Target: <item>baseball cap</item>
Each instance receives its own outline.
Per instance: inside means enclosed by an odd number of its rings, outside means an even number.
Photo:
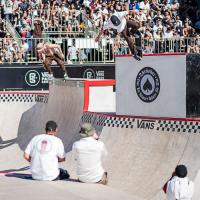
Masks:
[[[93,124],[87,123],[83,123],[79,132],[81,137],[83,138],[88,137],[90,137],[94,135],[95,131],[95,128],[91,125]]]
[[[110,19],[114,26],[118,26],[121,22],[117,16],[113,15],[112,15]]]
[[[56,131],[57,125],[58,124],[54,121],[48,121],[46,124],[45,130],[48,132],[52,131]]]

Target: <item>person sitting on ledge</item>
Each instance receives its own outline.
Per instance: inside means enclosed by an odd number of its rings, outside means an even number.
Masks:
[[[102,166],[102,158],[103,158],[107,155],[107,151],[105,147],[104,143],[98,140],[99,139],[98,135],[97,135],[94,127],[89,123],[84,123],[81,127],[80,133],[81,139],[78,141],[74,143],[72,148],[75,156],[75,160],[77,161],[77,175],[80,182],[91,183],[97,183],[106,185],[108,181],[108,179],[107,172],[105,172]]]
[[[64,146],[61,140],[57,136],[56,138],[57,132],[57,123],[54,121],[48,121],[46,124],[46,134],[41,134],[33,137],[31,141],[29,143],[24,153],[24,158],[28,161],[30,162],[30,166],[32,175],[32,178],[36,180],[47,181],[57,180],[68,179],[70,176],[66,170],[60,168],[59,170],[58,166],[58,162],[64,162],[65,160],[65,155]]]

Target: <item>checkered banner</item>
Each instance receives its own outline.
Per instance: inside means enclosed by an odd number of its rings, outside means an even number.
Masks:
[[[39,94],[23,93],[25,94],[21,93],[4,93],[0,94],[0,102],[23,102],[21,103],[26,102],[36,102],[47,103],[48,101],[48,99],[49,95],[47,94]]]
[[[6,93],[4,94],[0,94],[0,102],[35,102],[35,94],[17,94],[19,93],[13,94],[14,93],[10,94]]]
[[[96,127],[97,125],[103,127],[112,127],[133,129],[148,130],[153,130],[161,132],[165,132],[184,133],[200,133],[200,121],[196,121],[178,120],[152,119],[132,118],[116,116],[112,116],[100,115],[93,113],[84,113],[82,117],[82,122],[87,122],[92,123]]]

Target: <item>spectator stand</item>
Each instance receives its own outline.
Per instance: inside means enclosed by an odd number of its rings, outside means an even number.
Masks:
[[[66,0],[59,1],[49,0],[40,1],[24,0],[19,1],[1,0],[0,9],[1,12],[0,29],[2,22],[6,22],[5,25],[12,37],[9,40],[2,29],[0,33],[3,39],[1,43],[2,48],[1,55],[1,62],[30,62],[39,63],[35,50],[37,43],[42,41],[56,43],[60,44],[65,56],[65,61],[71,63],[104,62],[114,62],[114,58],[116,54],[125,54],[130,52],[125,41],[113,31],[106,31],[105,36],[98,45],[94,41],[97,30],[101,28],[103,24],[107,19],[108,12],[123,11],[129,7],[129,14],[127,18],[140,21],[141,26],[140,30],[142,34],[142,43],[143,53],[165,53],[188,52],[199,52],[199,41],[198,24],[200,12],[196,5],[189,4],[182,1],[173,0],[171,1],[155,0],[125,1],[119,0],[115,1],[99,0],[86,0],[82,1]],[[70,60],[68,49],[71,47],[73,42],[75,44],[73,52],[77,53],[77,59]],[[18,49],[20,56],[15,56],[11,46],[13,46],[11,42],[14,42],[14,49]],[[13,55],[13,59],[8,60],[3,58],[3,54]],[[16,41],[18,46],[16,48]]]

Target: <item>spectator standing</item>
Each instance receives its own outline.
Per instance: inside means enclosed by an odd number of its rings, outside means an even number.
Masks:
[[[21,0],[21,3],[19,3],[19,7],[22,12],[22,13],[27,11],[28,10],[28,6],[29,6],[27,2],[25,0]]]
[[[160,19],[159,18],[156,22],[156,23],[153,27],[153,31],[156,32],[159,28],[162,32],[163,28],[162,23]]]
[[[14,41],[12,45],[12,48],[11,48],[13,55],[13,61],[16,62],[22,62],[22,53],[20,48],[16,41]]]
[[[148,14],[150,9],[150,5],[148,0],[143,0],[145,1],[141,1],[139,4],[140,11],[141,9],[142,11],[146,16]]]
[[[155,42],[155,53],[161,53],[163,49],[163,33],[161,29],[159,27],[156,32],[155,31],[153,35]]]
[[[27,56],[29,49],[29,45],[26,39],[23,39],[22,42],[21,49],[21,53],[23,57],[25,62],[29,61],[28,60]]]
[[[85,49],[84,48],[80,48],[78,52],[79,52],[79,60],[80,64],[83,64],[84,61],[87,60],[87,56],[85,52]]]
[[[73,40],[73,42],[72,47],[71,45],[68,49],[68,56],[67,56],[70,62],[74,62],[77,61],[78,57],[77,54],[78,56],[78,50],[75,46],[75,40]]]
[[[10,0],[2,0],[2,6],[3,4],[5,18],[11,21],[13,20],[13,9],[12,11],[13,2]]]
[[[188,46],[187,53],[199,53],[199,48],[197,44],[196,45],[194,41],[190,41],[190,44]]]
[[[42,38],[42,34],[43,26],[42,20],[38,17],[36,17],[33,21],[34,28],[33,31],[33,38]]]

